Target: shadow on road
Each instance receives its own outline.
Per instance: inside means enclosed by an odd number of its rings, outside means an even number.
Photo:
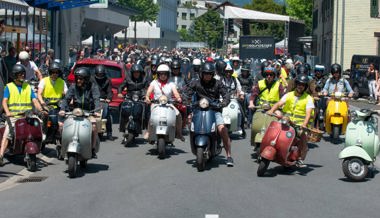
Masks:
[[[7,178],[11,177],[9,176],[20,175],[18,173],[10,172],[0,171],[0,177]]]
[[[268,169],[264,175],[263,177],[274,177],[278,175],[298,175],[305,176],[316,168],[324,167],[322,165],[308,164],[307,165],[307,166],[303,168],[299,168],[295,166],[288,167],[280,166],[279,165],[272,168],[268,168]]]
[[[82,177],[86,174],[92,174],[97,173],[101,171],[107,171],[109,169],[109,165],[93,163],[88,163],[86,167],[87,168],[83,168],[79,166],[78,167],[77,178]],[[67,173],[67,170],[64,172]]]
[[[210,160],[209,160],[206,162],[205,171],[208,170],[206,171],[210,170],[214,168],[219,168],[220,165],[226,165],[226,158],[223,156],[217,156]],[[196,161],[196,159],[191,159],[186,161],[187,164],[192,165],[193,168],[197,168]]]
[[[187,153],[187,152],[181,149],[179,149],[175,147],[167,147],[166,150],[166,155],[164,159],[170,158],[171,156],[176,155]],[[157,156],[158,156],[158,152],[156,148],[152,148],[150,149],[149,149],[147,153],[146,154],[146,155]]]

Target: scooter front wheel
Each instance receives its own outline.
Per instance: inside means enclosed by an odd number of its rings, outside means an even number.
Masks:
[[[260,163],[259,161],[259,166],[257,171],[257,175],[258,177],[262,177],[265,173],[269,166],[270,162],[270,161],[264,158],[261,158]]]
[[[35,172],[37,169],[36,161],[37,157],[36,159],[36,154],[28,154],[29,157],[28,157],[26,161],[27,169],[27,170],[31,172]]]
[[[166,152],[166,146],[165,139],[161,137],[158,140],[157,145],[158,153],[158,157],[161,159],[165,158]]]
[[[75,178],[77,174],[77,156],[74,154],[70,154],[68,158],[68,173],[70,178]]]
[[[341,125],[333,125],[332,128],[332,139],[334,144],[338,144],[339,142],[339,138]]]
[[[368,170],[368,165],[360,158],[349,158],[351,159],[346,159],[343,161],[342,168],[344,175],[348,178],[354,181],[361,181],[367,176]]]
[[[204,148],[198,147],[197,150],[196,162],[197,164],[197,170],[200,172],[204,171],[205,167],[205,161],[206,163],[204,156]]]

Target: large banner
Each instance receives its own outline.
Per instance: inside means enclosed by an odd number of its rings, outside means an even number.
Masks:
[[[275,42],[273,37],[251,36],[240,36],[239,49],[240,55],[239,53],[240,59],[250,58],[261,59],[265,58],[266,59],[274,59],[275,57]]]

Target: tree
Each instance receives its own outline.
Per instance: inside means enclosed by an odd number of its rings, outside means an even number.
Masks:
[[[193,38],[187,30],[188,29],[183,28],[181,29],[180,29],[176,32],[178,32],[180,36],[180,40],[183,41],[193,41]]]
[[[193,23],[190,29],[190,34],[193,38],[194,41],[200,41],[207,42],[210,47],[214,45],[217,49],[221,47],[223,43],[223,39],[224,23],[222,19],[220,17],[219,13],[213,10],[208,10],[206,13],[201,16],[196,18]]]
[[[299,18],[297,19],[304,20],[305,22],[306,35],[310,35],[312,31],[312,15],[313,1],[307,0],[286,0],[287,8],[286,6],[286,11],[289,16]]]
[[[133,0],[118,0],[118,2],[122,5],[132,8],[138,11],[138,14],[136,15],[131,16],[131,19],[134,23],[134,40],[136,43],[136,25],[138,21],[147,22],[152,26],[152,22],[156,21],[159,11],[159,6],[152,1],[154,0],[137,0],[139,1]]]
[[[258,22],[260,23],[255,23],[251,25],[251,33],[252,35],[261,36],[269,36],[267,35],[273,36],[276,41],[281,41],[284,37],[284,25],[281,21],[281,23],[275,22],[266,23]],[[252,3],[250,4],[245,5],[244,8],[263,12],[278,14],[285,15],[286,13],[285,6],[277,4],[274,0],[252,0]]]

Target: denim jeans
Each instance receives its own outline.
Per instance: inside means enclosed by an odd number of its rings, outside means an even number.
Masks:
[[[376,95],[376,81],[374,80],[369,80],[368,83],[369,92],[369,96],[373,99],[376,100],[377,96]]]

